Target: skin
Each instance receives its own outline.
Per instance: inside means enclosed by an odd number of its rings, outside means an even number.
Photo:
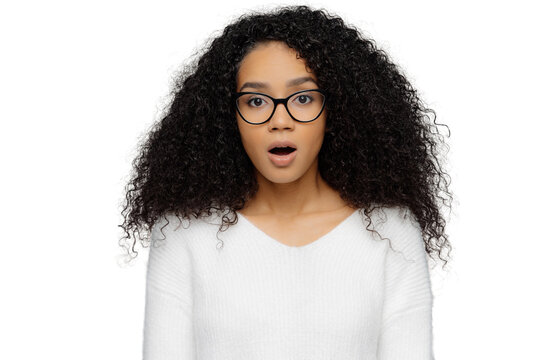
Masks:
[[[262,125],[254,125],[246,122],[236,113],[237,123],[244,148],[254,165],[259,188],[257,193],[240,212],[259,228],[277,241],[290,246],[301,246],[313,242],[330,231],[352,213],[355,209],[346,205],[337,192],[322,179],[318,170],[318,155],[324,139],[326,124],[326,110],[314,121],[307,123],[300,123],[291,118],[283,105],[278,105],[271,119]],[[237,91],[256,91],[278,98],[284,98],[296,91],[318,88],[316,75],[308,69],[303,59],[297,58],[295,50],[290,48],[284,43],[275,41],[260,44],[244,57],[237,74]],[[273,141],[287,139],[293,141],[297,147],[296,159],[286,167],[275,166],[268,157],[267,148]],[[288,80],[310,75],[316,82],[308,82],[290,87],[286,86]],[[269,83],[267,88],[248,87],[239,90],[245,82],[260,82]]]

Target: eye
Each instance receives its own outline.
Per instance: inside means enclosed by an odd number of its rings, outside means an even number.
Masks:
[[[300,105],[308,104],[312,102],[313,101],[313,97],[305,94],[301,94],[295,98],[295,100],[299,100]],[[309,102],[308,100],[309,98]]]
[[[267,102],[262,99],[264,98],[253,96],[255,97],[250,98],[247,102],[247,103],[249,106],[256,105],[252,107],[259,107],[264,103],[266,103]]]

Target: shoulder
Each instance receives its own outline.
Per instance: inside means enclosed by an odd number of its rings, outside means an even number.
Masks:
[[[398,228],[402,231],[409,231],[420,230],[419,225],[413,213],[409,208],[400,206],[382,206],[374,209],[371,215],[372,219],[375,223],[375,225],[385,229],[392,228]]]
[[[373,223],[373,228],[380,234],[383,239],[388,239],[390,250],[400,253],[409,261],[418,259],[426,255],[421,228],[413,213],[407,207],[391,206],[383,206],[374,210],[370,215]]]
[[[159,217],[152,227],[151,232],[151,242],[153,247],[160,247],[164,245],[174,248],[190,248],[194,242],[206,241],[211,237],[215,236],[221,224],[221,213],[213,212],[209,215],[205,216],[185,218],[168,211],[167,213]]]
[[[155,299],[163,299],[166,297],[171,297],[178,301],[185,302],[189,301],[190,283],[193,270],[193,258],[189,243],[190,235],[185,233],[186,220],[169,213],[160,217],[154,224],[151,230],[151,240],[148,257],[147,266],[147,290],[149,294],[160,294]]]

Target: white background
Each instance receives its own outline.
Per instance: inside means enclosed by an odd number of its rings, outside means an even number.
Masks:
[[[218,36],[223,27],[245,11],[260,7],[261,1],[198,2],[162,1],[106,1],[14,1],[0,5],[0,41],[1,199],[2,249],[1,253],[0,359],[142,359],[142,346],[146,249],[141,249],[133,267],[121,268],[116,262],[121,221],[120,206],[138,141],[159,116],[175,72],[211,37]],[[435,351],[436,359],[540,359],[538,347],[539,299],[539,234],[538,147],[539,60],[537,15],[530,2],[458,1],[333,1],[308,3],[337,14],[375,40],[404,71],[428,106],[437,111],[437,122],[450,126],[448,164],[455,200],[447,229],[454,248],[450,271],[436,273],[433,280]]]

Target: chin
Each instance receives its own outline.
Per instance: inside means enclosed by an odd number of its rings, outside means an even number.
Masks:
[[[262,172],[258,171],[260,176],[272,183],[279,184],[285,184],[293,182],[299,179],[302,175],[297,173],[297,170],[292,167],[284,167],[282,168],[278,168],[266,169]]]

